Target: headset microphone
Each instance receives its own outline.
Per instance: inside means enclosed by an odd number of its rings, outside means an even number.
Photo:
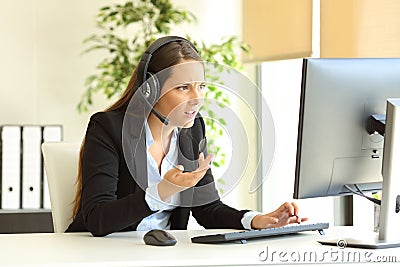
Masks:
[[[163,124],[167,125],[169,124],[169,120],[165,117],[162,115],[156,110],[152,107],[151,111]]]

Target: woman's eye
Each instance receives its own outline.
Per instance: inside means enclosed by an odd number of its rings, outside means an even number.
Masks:
[[[177,89],[182,91],[189,90],[189,86],[185,85],[183,85],[178,87],[177,88]]]
[[[202,85],[199,85],[198,89],[200,90],[204,90],[206,87],[206,85],[204,84],[200,84]]]

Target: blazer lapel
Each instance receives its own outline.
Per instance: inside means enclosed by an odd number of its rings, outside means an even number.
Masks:
[[[190,133],[187,129],[183,129],[179,131],[178,146],[178,163],[184,166],[185,170],[186,171],[190,172],[196,170],[198,166],[198,162],[197,157],[195,154],[195,151],[193,151],[193,141],[191,137]]]
[[[137,184],[145,191],[148,185],[147,172],[147,155],[145,143],[145,132],[144,121],[143,117],[126,113],[125,115],[123,129],[122,138],[124,154],[127,165],[132,176]]]
[[[195,155],[193,147],[193,141],[191,137],[190,132],[183,128],[179,133],[178,150],[178,163],[184,166],[185,172],[191,172],[197,169],[198,165],[198,161]],[[190,188],[185,190],[180,193],[180,207],[191,207],[193,203],[194,188]],[[181,212],[183,211],[178,211]]]

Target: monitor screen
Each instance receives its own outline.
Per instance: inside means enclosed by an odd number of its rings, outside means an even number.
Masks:
[[[357,184],[364,191],[377,191],[382,189],[382,174],[383,138],[379,133],[369,134],[366,129],[367,120],[370,115],[377,114],[385,114],[387,98],[400,98],[400,58],[356,58],[351,59],[337,58],[311,58],[303,60],[302,84],[299,123],[295,178],[294,199],[329,196],[338,196],[352,194],[346,186]]]

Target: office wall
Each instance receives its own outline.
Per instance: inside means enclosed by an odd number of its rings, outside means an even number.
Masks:
[[[90,114],[103,109],[113,101],[105,100],[102,95],[95,96],[94,101],[95,105],[86,113],[78,114],[76,107],[84,90],[84,82],[86,77],[93,73],[98,62],[101,57],[101,52],[94,52],[87,54],[81,54],[85,47],[81,41],[95,32],[95,14],[100,7],[111,2],[121,2],[114,0],[87,0],[83,1],[75,0],[66,1],[62,0],[0,0],[0,124],[62,124],[64,128],[64,140],[69,141],[82,140]],[[190,34],[196,39],[211,43],[218,42],[224,36],[241,36],[241,0],[172,0],[173,3],[194,13],[198,19],[197,23],[177,27],[171,34],[183,35]],[[240,208],[256,208],[256,194],[251,195],[247,194],[248,184],[244,183],[225,198],[227,202]],[[251,129],[252,125],[247,125],[247,129]]]
[[[31,0],[24,4],[24,1],[0,1],[0,34],[1,38],[0,61],[0,123],[17,123],[24,120],[29,121],[34,118],[34,114],[24,114],[26,110],[34,111],[36,104],[36,88],[35,65],[36,53],[34,45],[36,37],[35,38],[33,19],[34,21],[34,4]],[[31,23],[23,23],[24,19]],[[24,99],[30,99],[30,101],[24,101]]]
[[[263,198],[262,207],[264,212],[270,211],[286,201],[290,201],[293,199],[296,159],[298,120],[300,103],[302,66],[302,59],[292,59],[279,61],[265,62],[261,64],[261,70],[262,88],[263,96],[267,102],[274,120],[275,134],[275,151],[273,164],[267,177],[263,184]],[[334,205],[333,198],[314,198],[306,199],[294,200],[301,208],[300,212],[301,216],[306,217],[313,221],[326,222],[334,223]]]
[[[99,54],[81,55],[83,49],[82,40],[95,30],[94,18],[97,7],[107,2],[94,0],[86,1],[17,0],[1,0],[0,5],[0,33],[2,37],[0,53],[0,91],[0,124],[63,124],[65,140],[79,140],[84,132],[88,114],[78,114],[76,108],[78,102],[83,91],[84,78],[92,72]],[[100,108],[103,104],[100,100],[92,110]]]

